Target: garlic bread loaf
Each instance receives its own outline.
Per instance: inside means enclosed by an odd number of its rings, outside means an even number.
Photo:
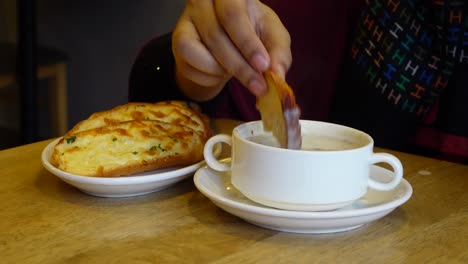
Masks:
[[[203,148],[206,141],[212,134],[209,124],[209,118],[202,113],[197,105],[178,101],[170,101],[157,103],[131,103],[119,106],[109,110],[93,114],[87,119],[80,122],[64,135],[56,145],[50,159],[51,163],[59,169],[71,173],[84,176],[103,177],[113,177],[124,176],[151,170],[176,166],[184,166],[196,163],[203,159]]]

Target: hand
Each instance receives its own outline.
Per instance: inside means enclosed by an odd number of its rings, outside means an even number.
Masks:
[[[172,47],[176,64],[176,80],[179,86],[186,95],[192,99],[202,101],[211,99],[218,94],[230,78],[235,77],[256,96],[261,95],[266,92],[266,83],[262,72],[270,69],[283,78],[291,63],[290,38],[289,34],[274,11],[257,0],[190,0],[187,4],[174,30],[172,37]]]

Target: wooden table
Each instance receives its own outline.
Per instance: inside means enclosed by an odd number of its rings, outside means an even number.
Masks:
[[[218,208],[196,189],[191,178],[159,192],[132,198],[100,198],[87,195],[65,183],[44,169],[41,164],[40,153],[50,140],[0,151],[0,164],[2,171],[0,181],[0,263],[247,263],[464,263],[468,263],[468,166],[391,151],[402,160],[405,170],[405,177],[411,184],[414,190],[413,196],[408,202],[385,217],[358,229],[341,233],[317,235],[282,233],[254,226]],[[225,120],[219,120],[215,123],[222,133],[230,131],[235,123]]]

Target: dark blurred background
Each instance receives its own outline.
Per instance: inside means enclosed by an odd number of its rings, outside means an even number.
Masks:
[[[161,1],[148,0],[130,1],[121,0],[107,1],[86,1],[37,0],[37,41],[39,45],[55,49],[65,55],[66,73],[68,128],[94,112],[104,110],[126,102],[128,77],[132,63],[140,47],[148,40],[171,30],[175,24],[184,7],[185,1],[181,0]],[[18,137],[20,124],[18,92],[17,83],[0,88],[0,148],[12,147],[20,144]],[[0,43],[16,43],[18,31],[16,0],[0,0]],[[38,81],[38,120],[40,140],[55,137],[51,131],[48,104],[50,95],[45,81]],[[8,63],[4,59],[0,65]]]

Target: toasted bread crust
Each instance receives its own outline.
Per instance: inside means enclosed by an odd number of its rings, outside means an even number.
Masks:
[[[209,124],[208,118],[200,112],[199,106],[193,103],[188,103],[180,101],[165,101],[156,103],[134,102],[118,106],[109,110],[94,113],[88,118],[75,125],[67,134],[72,134],[86,130],[111,125],[115,125],[121,122],[133,120],[155,120],[172,124],[177,125],[187,126],[195,130],[200,133],[205,137],[211,136],[211,130]]]

